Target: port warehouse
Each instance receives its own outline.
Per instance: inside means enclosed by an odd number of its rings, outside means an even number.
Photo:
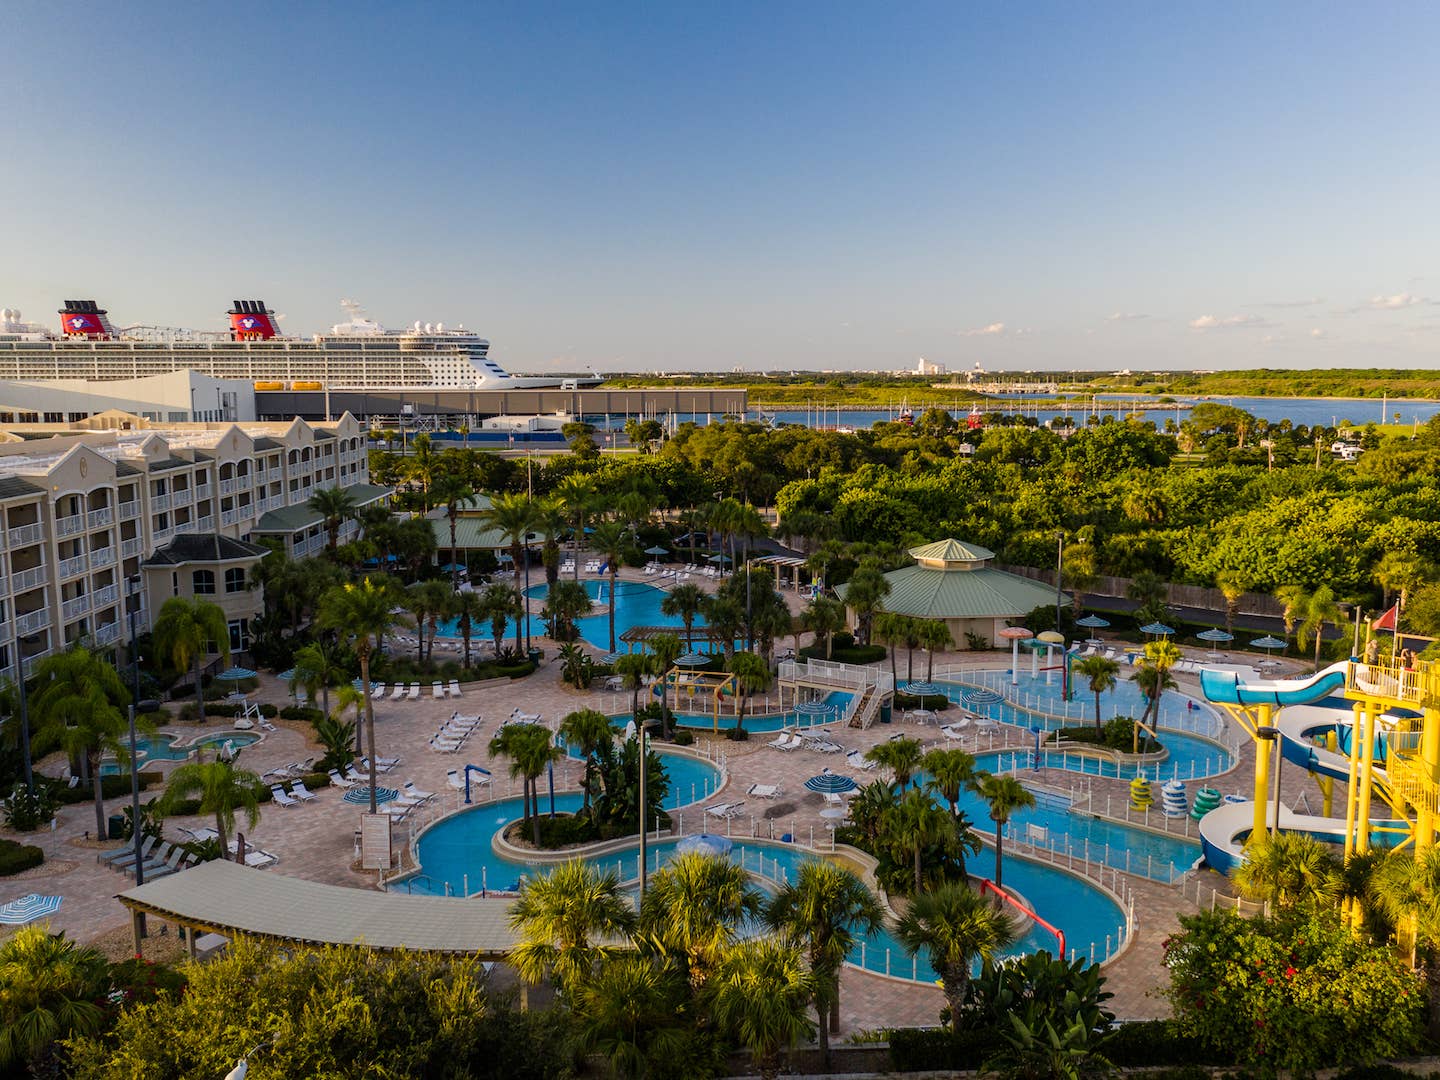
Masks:
[[[744,415],[748,402],[746,389],[702,388],[563,389],[558,387],[508,390],[457,389],[333,390],[255,390],[255,411],[258,420],[288,420],[296,417],[319,421],[348,412],[364,423],[406,419],[437,424],[489,416],[567,413],[579,417],[661,417],[672,414],[693,415],[698,422],[729,414]]]

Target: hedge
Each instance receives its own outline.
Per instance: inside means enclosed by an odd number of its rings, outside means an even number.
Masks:
[[[52,781],[51,791],[57,802],[63,805],[71,805],[93,801],[93,782],[83,781],[72,788],[62,782]],[[126,773],[102,776],[101,781],[103,798],[110,799],[128,795],[131,790],[130,774]],[[140,787],[143,790],[162,781],[162,774],[156,771],[141,770],[139,774]]]
[[[885,647],[878,645],[853,645],[846,647],[833,646],[833,642],[828,658],[824,647],[810,646],[805,647],[800,650],[801,657],[862,666],[887,660],[888,653]]]
[[[989,1059],[1004,1049],[1006,1044],[999,1031],[987,1029],[964,1029],[956,1033],[947,1028],[928,1029],[897,1029],[890,1034],[889,1042],[892,1068],[898,1072],[979,1069]],[[1165,1067],[1232,1064],[1233,1062],[1219,1061],[1179,1035],[1171,1021],[1152,1020],[1119,1024],[1099,1043],[1099,1049],[1117,1068]]]
[[[25,845],[6,839],[0,839],[0,876],[10,876],[40,865],[44,860],[44,851],[37,846]]]

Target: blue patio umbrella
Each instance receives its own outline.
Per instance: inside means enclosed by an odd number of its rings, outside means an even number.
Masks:
[[[927,681],[917,681],[904,684],[899,688],[904,693],[919,697],[943,695],[946,690],[941,685]]]
[[[440,568],[443,573],[451,573],[457,571],[463,571],[467,569],[467,567],[461,564],[450,563],[445,565]]]
[[[707,654],[695,652],[680,655],[675,661],[678,666],[687,667],[697,667],[706,665],[712,660],[711,656]]]
[[[811,716],[828,715],[835,710],[835,706],[821,701],[807,701],[796,704],[795,712]]]
[[[668,555],[670,553],[669,549],[658,546],[655,546],[645,549],[645,554],[656,556]]]
[[[287,683],[294,679],[296,673],[293,667],[278,674],[277,678]]]
[[[729,854],[733,847],[733,842],[727,837],[704,833],[684,837],[676,843],[675,849],[678,854],[696,853],[710,856],[723,857]]]
[[[1285,640],[1277,638],[1272,635],[1266,635],[1266,636],[1253,640],[1249,643],[1251,647],[1263,649],[1267,651],[1278,648],[1282,649],[1286,647],[1287,643]]]
[[[1092,614],[1076,620],[1076,625],[1082,627],[1089,629],[1097,629],[1109,627],[1110,623],[1105,619]]]
[[[60,908],[63,897],[53,895],[27,894],[0,907],[0,923],[11,925],[22,925],[54,913]]]
[[[961,692],[962,702],[967,705],[977,707],[989,706],[1001,703],[1004,699],[1002,695],[996,691],[986,688],[968,688]]]
[[[1234,640],[1234,636],[1228,632],[1215,628],[1211,628],[1197,634],[1197,638],[1204,641],[1218,643],[1227,643]]]
[[[619,658],[621,654],[614,652],[610,652],[601,655],[597,657],[597,662],[603,665],[613,665]]]
[[[851,777],[827,771],[811,777],[804,781],[804,787],[811,791],[822,793],[837,794],[855,790],[860,786]]]
[[[344,802],[356,804],[369,804],[370,790],[368,786],[357,786],[346,791],[342,797]],[[375,788],[376,803],[382,803],[392,801],[399,797],[399,790],[383,787]]]
[[[715,563],[719,563],[723,564],[731,561],[728,557],[722,554],[710,555],[707,561]]]
[[[237,681],[257,677],[257,672],[251,669],[240,667],[231,667],[218,674],[216,678],[223,681]]]
[[[1162,636],[1169,636],[1175,633],[1174,629],[1158,622],[1153,622],[1140,628],[1142,633],[1149,635]]]

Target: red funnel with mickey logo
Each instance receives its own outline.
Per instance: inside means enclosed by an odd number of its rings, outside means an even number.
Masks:
[[[267,340],[277,336],[277,331],[274,321],[274,312],[266,307],[263,300],[235,300],[231,309],[228,313],[231,319],[232,337],[237,341],[256,340]]]

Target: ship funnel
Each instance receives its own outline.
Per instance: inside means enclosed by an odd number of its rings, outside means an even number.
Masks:
[[[229,313],[233,339],[239,341],[266,340],[275,337],[278,333],[275,323],[275,313],[260,300],[234,300]]]
[[[59,311],[62,332],[68,337],[82,337],[96,339],[112,337],[115,332],[108,319],[108,312],[99,308],[94,300],[67,300]]]

